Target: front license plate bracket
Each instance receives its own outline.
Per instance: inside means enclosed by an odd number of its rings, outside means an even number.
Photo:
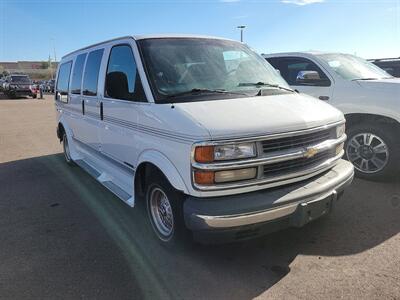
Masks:
[[[296,227],[301,227],[310,222],[320,217],[329,213],[332,209],[334,195],[330,195],[324,199],[312,202],[304,202],[299,204],[294,215],[292,219],[292,225]]]

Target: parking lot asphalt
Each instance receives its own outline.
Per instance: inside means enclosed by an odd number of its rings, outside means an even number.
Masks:
[[[55,111],[51,95],[44,100],[20,99],[14,100],[0,99],[0,299],[250,299],[254,298],[265,299],[400,299],[400,181],[397,177],[390,182],[376,183],[356,179],[331,214],[300,229],[288,229],[256,240],[234,244],[206,246],[189,243],[175,249],[166,249],[155,240],[142,210],[129,208],[78,167],[70,167],[65,164],[55,133]]]

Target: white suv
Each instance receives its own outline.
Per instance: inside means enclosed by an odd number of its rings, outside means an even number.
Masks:
[[[63,142],[65,158],[70,165],[77,164],[130,206],[145,200],[150,223],[160,241],[172,244],[180,235],[192,232],[197,240],[205,242],[244,239],[254,237],[286,226],[301,226],[329,212],[346,187],[352,180],[354,171],[352,164],[342,159],[345,138],[344,115],[332,106],[306,95],[301,95],[291,90],[275,69],[245,45],[231,40],[194,36],[134,36],[107,41],[71,53],[63,57],[58,70],[55,100],[58,113],[58,137]]]
[[[370,179],[381,179],[396,175],[400,170],[400,78],[395,78],[370,62],[353,55],[337,53],[299,52],[263,55],[279,72],[292,88],[320,99],[333,105],[345,113],[348,137],[345,148],[347,157],[354,165],[358,176]]]

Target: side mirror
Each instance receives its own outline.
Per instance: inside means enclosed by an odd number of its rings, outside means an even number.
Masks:
[[[299,71],[296,78],[296,82],[303,83],[311,83],[316,82],[321,80],[321,79],[318,72],[316,71]]]
[[[316,71],[299,71],[296,78],[296,82],[297,84],[306,85],[325,86],[330,86],[330,80],[326,78],[321,78],[318,72]]]

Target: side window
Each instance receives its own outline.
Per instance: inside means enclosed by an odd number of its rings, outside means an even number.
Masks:
[[[282,77],[287,81],[289,85],[302,86],[330,86],[331,84],[329,79],[323,71],[313,62],[309,60],[304,58],[279,58],[267,59],[274,67],[280,71]],[[309,76],[305,78],[304,76]]]
[[[89,53],[89,54],[86,65],[84,74],[83,87],[83,95],[92,96],[96,96],[97,94],[97,89],[99,73],[100,66],[104,50],[105,49],[99,49]]]
[[[81,87],[83,71],[85,61],[87,53],[85,53],[77,56],[73,70],[71,82],[71,93],[74,94],[80,94],[81,92]]]
[[[105,96],[116,99],[144,102],[147,102],[144,92],[138,72],[132,50],[129,45],[119,45],[113,47],[111,50],[107,68],[105,84]]]
[[[64,63],[60,66],[57,78],[56,91],[57,89],[56,99],[63,102],[67,103],[68,101],[69,80],[71,71],[72,61],[71,61]]]

